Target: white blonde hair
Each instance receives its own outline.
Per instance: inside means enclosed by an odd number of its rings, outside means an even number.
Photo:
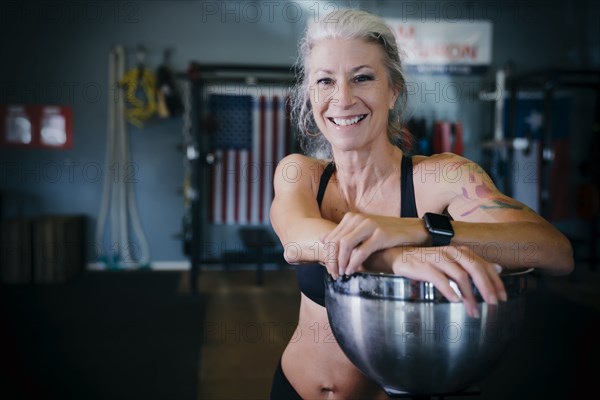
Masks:
[[[399,90],[399,95],[393,108],[389,113],[387,131],[390,142],[402,148],[410,141],[410,135],[404,127],[402,118],[407,101],[406,85],[399,51],[394,34],[381,18],[365,11],[350,9],[340,9],[331,13],[324,19],[309,23],[299,45],[298,58],[296,64],[297,80],[291,91],[290,103],[292,119],[297,128],[297,134],[301,147],[307,154],[314,155],[320,154],[326,158],[331,158],[331,146],[319,130],[314,119],[310,102],[308,75],[306,63],[314,45],[325,38],[359,39],[378,44],[383,51],[383,61],[387,71],[390,85]]]

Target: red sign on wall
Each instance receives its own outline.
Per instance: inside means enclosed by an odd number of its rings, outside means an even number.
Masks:
[[[72,135],[73,127],[72,108],[68,106],[42,105],[29,106],[19,105],[0,105],[0,146],[12,146],[25,148],[30,147],[38,147],[58,149],[69,149],[72,145]]]

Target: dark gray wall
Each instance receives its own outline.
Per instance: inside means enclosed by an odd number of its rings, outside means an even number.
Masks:
[[[3,2],[0,8],[0,84],[0,103],[66,104],[74,107],[74,147],[69,151],[0,149],[0,190],[6,193],[4,214],[8,216],[65,213],[84,213],[90,217],[90,236],[94,230],[100,204],[102,181],[94,178],[98,166],[104,174],[112,172],[104,166],[107,105],[110,89],[107,84],[107,55],[113,45],[122,44],[133,50],[140,43],[148,49],[147,64],[156,68],[160,63],[163,49],[174,48],[172,66],[183,72],[191,60],[207,63],[290,64],[295,60],[297,42],[307,18],[323,17],[337,5],[357,5],[377,12],[384,17],[433,20],[488,19],[493,20],[493,67],[502,66],[511,60],[521,70],[544,67],[600,67],[600,6],[591,1],[484,1],[480,2],[446,1],[354,1],[348,2],[278,1],[259,4],[245,1],[121,1],[109,2],[91,1]],[[184,260],[180,242],[172,237],[181,230],[183,199],[176,192],[183,184],[182,156],[175,147],[181,142],[181,121],[175,119],[149,124],[142,129],[130,128],[134,164],[138,166],[136,188],[140,213],[152,250],[152,261]],[[456,102],[424,100],[417,95],[411,98],[412,114],[418,116],[459,119],[465,123],[468,156],[478,160],[477,145],[491,127],[490,115],[481,103],[465,94]],[[478,78],[412,77],[418,84],[433,87],[436,82],[485,85],[490,76]],[[134,51],[129,51],[128,61],[134,65]]]

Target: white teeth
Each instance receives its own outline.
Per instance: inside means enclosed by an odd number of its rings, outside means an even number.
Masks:
[[[333,121],[336,125],[345,126],[351,125],[356,123],[363,119],[366,116],[365,115],[359,116],[348,119],[336,118],[332,118]]]

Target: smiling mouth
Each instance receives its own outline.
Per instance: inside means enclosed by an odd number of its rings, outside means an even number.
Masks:
[[[330,121],[339,126],[348,126],[356,124],[362,120],[368,115],[365,114],[363,115],[357,116],[350,118],[329,118]]]

